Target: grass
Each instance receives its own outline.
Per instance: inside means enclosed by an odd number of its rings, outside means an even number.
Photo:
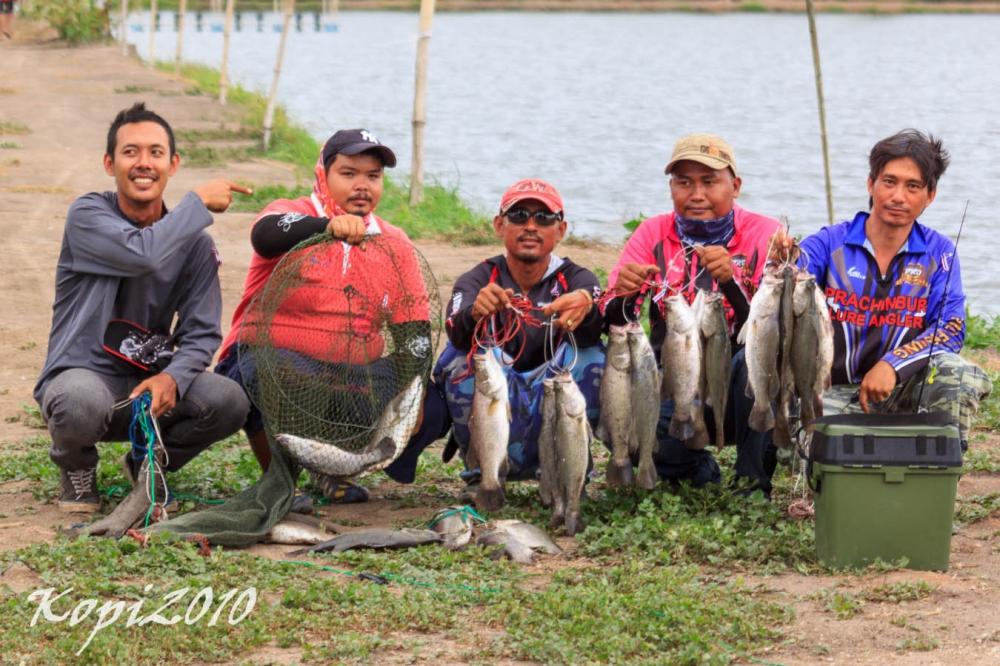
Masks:
[[[154,90],[154,86],[129,84],[122,87],[115,88],[114,91],[117,94],[134,94],[150,92]]]
[[[0,141],[0,149],[19,149],[23,147],[19,143],[11,141]]]
[[[17,121],[12,121],[0,120],[0,135],[25,135],[30,133],[31,131],[29,127]]]
[[[995,350],[1000,349],[1000,316],[993,316],[973,315],[966,311],[966,328],[965,347],[971,349],[982,349],[991,348]]]

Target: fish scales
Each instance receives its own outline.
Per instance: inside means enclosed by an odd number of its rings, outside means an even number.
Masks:
[[[719,292],[702,292],[705,294],[699,318],[703,349],[703,374],[705,386],[705,403],[711,407],[715,426],[715,443],[720,450],[725,443],[724,423],[731,377],[731,367],[732,349],[722,296]]]
[[[814,419],[822,415],[822,394],[830,385],[830,375],[833,357],[833,331],[824,297],[811,274],[799,274],[794,293],[794,308],[795,320],[792,362],[795,389],[800,398],[802,424],[808,432],[812,432]]]
[[[606,471],[606,479],[609,486],[618,487],[627,487],[633,484],[633,472],[630,452],[634,453],[637,443],[632,436],[633,398],[631,367],[631,354],[629,340],[629,326],[611,325],[609,331],[609,339],[604,370],[600,388],[601,409],[600,424],[600,436],[611,447],[611,454]]]
[[[352,452],[341,448],[332,443],[283,433],[276,436],[277,443],[301,466],[311,471],[337,477],[350,477],[364,472],[383,468],[394,460],[402,451],[417,425],[417,417],[424,393],[424,377],[418,374],[410,382],[407,387],[388,403],[375,428],[368,445],[360,451]]]
[[[747,395],[755,400],[749,418],[749,426],[759,432],[766,432],[774,428],[775,419],[771,404],[778,394],[779,386],[778,367],[777,363],[780,345],[779,321],[782,278],[766,272],[758,290],[752,298],[748,318],[740,332],[738,341],[743,342],[746,348],[745,355],[749,377]]]
[[[566,533],[571,536],[583,528],[580,512],[580,504],[587,471],[592,433],[586,415],[586,400],[568,372],[563,372],[554,378],[556,401],[556,426],[555,447],[557,464],[556,487],[552,520],[553,527],[561,523],[565,525]]]
[[[631,323],[627,331],[630,356],[630,401],[632,413],[630,454],[638,456],[638,470],[635,484],[644,489],[652,489],[659,480],[653,457],[657,444],[656,431],[660,413],[661,396],[660,391],[661,376],[657,364],[654,351],[645,332],[638,323]]]
[[[507,382],[494,351],[490,349],[476,354],[473,359],[475,370],[475,387],[469,423],[470,437],[470,446],[481,472],[481,479],[476,498],[476,504],[480,509],[491,511],[499,510],[505,503],[504,483],[507,471],[507,449],[511,416]]]
[[[703,448],[707,441],[703,417],[701,409],[701,347],[697,321],[693,310],[680,293],[666,298],[666,333],[661,352],[663,367],[662,395],[673,400],[674,408],[669,430],[669,434],[692,448]]]
[[[551,507],[556,486],[555,421],[556,417],[555,392],[553,378],[543,380],[543,394],[541,406],[542,412],[542,420],[538,440],[538,448],[540,472],[539,483],[539,491],[542,505],[547,508]]]

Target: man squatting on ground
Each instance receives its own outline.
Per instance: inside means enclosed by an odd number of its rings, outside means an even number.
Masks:
[[[274,316],[269,333],[276,348],[297,359],[298,366],[317,368],[317,364],[358,364],[357,358],[376,359],[371,372],[392,371],[393,357],[380,359],[382,349],[356,349],[366,338],[353,331],[371,330],[380,317],[384,298],[392,318],[388,325],[399,354],[431,353],[426,298],[419,298],[423,283],[402,283],[408,276],[420,278],[421,272],[415,261],[412,243],[403,231],[374,215],[383,190],[383,169],[397,164],[395,154],[366,129],[339,130],[326,141],[316,166],[313,194],[293,200],[276,200],[264,208],[254,225],[251,238],[254,251],[241,299],[235,311],[232,326],[223,346],[216,372],[240,382],[256,369],[249,354],[237,350],[240,332],[249,305],[263,287],[282,258],[300,242],[321,233],[343,241],[327,244],[321,268],[303,269],[304,287],[286,295],[281,309]],[[410,441],[434,441],[447,429],[443,397],[431,385],[424,401],[422,426]],[[311,472],[315,485],[332,501],[343,503],[367,501],[368,491],[348,480]],[[277,416],[262,413],[253,405],[244,428],[262,468],[268,467],[270,456],[264,422]],[[417,460],[411,446],[385,472],[397,481],[412,481]],[[388,254],[351,249],[375,234],[387,249],[399,246],[394,254],[403,265],[378,265]],[[342,285],[350,285],[357,294],[352,307]],[[313,286],[323,287],[324,301],[318,304]],[[405,385],[408,377],[396,377],[397,385]],[[386,403],[393,396],[380,396],[376,402]],[[418,367],[412,361],[399,367]]]
[[[655,295],[644,288],[648,279],[655,278],[682,292],[689,304],[700,289],[722,292],[733,345],[732,376],[725,418],[725,440],[737,444],[736,476],[752,479],[766,494],[770,489],[769,477],[761,465],[768,465],[772,472],[776,462],[770,438],[747,427],[753,401],[746,396],[747,373],[743,350],[734,342],[749,313],[749,302],[760,283],[771,237],[779,227],[778,221],[746,210],[735,204],[741,187],[732,147],[721,138],[710,134],[694,134],[680,138],[664,171],[670,176],[670,190],[674,211],[645,219],[631,236],[609,278],[609,287],[616,295],[605,308],[605,321],[618,326],[626,322],[626,313],[638,314],[640,292],[645,299]],[[660,478],[676,481],[686,479],[696,486],[722,481],[719,466],[710,452],[668,435],[674,404],[664,400],[656,435],[660,445],[653,458]],[[667,331],[664,319],[655,302],[650,304],[651,343],[658,357]],[[715,438],[714,419],[705,414],[710,440]]]
[[[445,396],[453,428],[445,457],[452,455],[457,444],[464,458],[470,444],[469,420],[474,392],[475,377],[469,373],[466,356],[475,343],[473,335],[476,324],[484,318],[496,315],[498,322],[511,315],[507,307],[515,294],[524,295],[556,327],[552,365],[563,367],[574,363],[574,350],[567,342],[567,333],[573,332],[577,349],[572,374],[587,403],[587,415],[594,428],[599,415],[598,397],[605,356],[600,340],[602,319],[593,302],[600,293],[599,281],[591,271],[553,253],[567,231],[562,198],[553,185],[537,179],[524,179],[509,187],[503,195],[493,225],[506,250],[505,254],[489,258],[458,278],[453,289],[446,324],[448,342],[435,367],[433,379]],[[508,479],[534,479],[538,466],[538,437],[541,425],[542,380],[555,374],[550,370],[546,327],[529,327],[504,346],[502,367],[507,378],[512,416],[508,445]],[[461,475],[470,485],[463,497],[474,493],[479,476],[479,469],[468,469]]]
[[[176,471],[209,445],[237,431],[250,407],[240,386],[226,378],[205,372],[220,341],[221,296],[216,247],[205,229],[213,223],[212,212],[223,212],[230,206],[233,191],[249,194],[249,190],[222,179],[206,182],[185,195],[173,211],[167,211],[162,194],[180,164],[171,127],[164,119],[139,103],[117,114],[109,129],[103,167],[115,179],[116,191],[82,195],[69,207],[56,274],[56,291],[47,357],[34,393],[52,438],[51,457],[61,470],[61,492],[58,505],[63,511],[94,512],[101,502],[96,488],[97,442],[127,440],[132,409],[114,409],[115,403],[150,392],[152,413],[158,418],[168,459],[166,471]],[[140,463],[128,453],[123,464],[134,485]]]
[[[909,128],[878,142],[870,151],[868,185],[870,212],[858,212],[852,220],[824,228],[802,241],[799,264],[815,276],[817,285],[825,291],[834,330],[834,357],[831,388],[823,394],[824,415],[863,412],[903,413],[921,410],[949,412],[959,427],[963,451],[967,448],[969,430],[981,400],[988,396],[992,387],[984,370],[958,355],[965,337],[965,298],[956,248],[950,239],[917,221],[935,198],[938,183],[950,160],[940,141]],[[793,241],[779,230],[772,254],[786,257]]]

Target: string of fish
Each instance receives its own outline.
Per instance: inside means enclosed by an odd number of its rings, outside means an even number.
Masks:
[[[543,324],[531,311],[535,308],[528,297],[516,293],[510,300],[504,313],[482,317],[474,327],[469,351],[466,356],[466,370],[455,377],[452,382],[458,383],[474,374],[473,356],[479,351],[497,347],[502,349],[521,335],[526,335],[525,326],[539,327]],[[511,365],[517,362],[523,353],[525,344],[523,344],[511,361]]]

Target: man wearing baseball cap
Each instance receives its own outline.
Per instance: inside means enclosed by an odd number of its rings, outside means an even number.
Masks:
[[[502,347],[504,372],[507,376],[512,419],[508,443],[509,480],[535,478],[538,467],[538,435],[541,424],[540,406],[543,380],[553,374],[547,361],[551,358],[553,366],[572,366],[573,377],[583,393],[592,425],[596,425],[600,376],[603,371],[604,353],[599,341],[603,322],[594,302],[599,293],[599,280],[591,271],[553,253],[567,229],[562,198],[556,188],[542,180],[531,178],[518,181],[504,192],[492,224],[506,251],[480,263],[455,281],[445,326],[449,341],[434,370],[435,379],[444,390],[454,429],[445,454],[449,458],[458,447],[465,457],[470,441],[468,422],[474,390],[474,378],[470,375],[467,359],[470,350],[487,341],[476,339],[477,323],[492,317],[494,328],[503,326],[513,315],[508,307],[515,295],[528,298],[532,315],[551,324],[539,327],[526,326]],[[479,469],[474,468],[462,473],[469,485],[462,499],[472,499],[478,483]],[[576,347],[576,363],[569,340],[571,334]]]
[[[624,312],[636,308],[637,298],[649,278],[661,281],[693,302],[698,289],[721,292],[733,342],[749,313],[749,303],[761,279],[771,236],[780,226],[777,220],[745,210],[736,204],[742,184],[732,146],[721,137],[704,133],[687,135],[678,140],[664,171],[669,177],[673,211],[644,220],[630,238],[608,280],[616,296],[605,309],[609,324],[624,324]],[[682,442],[667,434],[674,405],[668,401],[662,404],[659,432],[660,446],[654,457],[660,478],[675,480],[688,479],[695,485],[721,481],[719,466],[707,449],[704,434]],[[748,478],[766,493],[770,490],[770,474],[762,470],[763,450],[771,448],[769,439],[751,430],[745,422],[727,425],[726,440],[737,442],[736,476]],[[741,349],[733,358],[734,380],[728,402],[738,410],[743,399],[746,373]],[[650,307],[651,342],[658,354],[666,332],[665,320],[658,307]],[[709,440],[714,439],[714,422],[706,409]],[[773,469],[774,455],[770,455],[763,464]]]
[[[342,353],[328,342],[339,334],[347,339],[360,339],[353,331],[377,329],[378,307],[385,297],[393,318],[387,323],[396,343],[396,355],[419,349],[425,356],[430,354],[428,313],[409,312],[403,301],[427,302],[415,293],[423,284],[400,284],[403,275],[421,275],[418,265],[409,266],[412,244],[404,232],[374,214],[383,190],[383,169],[397,164],[395,154],[367,129],[353,129],[336,131],[326,142],[317,163],[312,194],[292,200],[279,199],[266,206],[253,226],[251,240],[254,251],[241,300],[235,311],[230,331],[223,343],[216,371],[240,382],[256,370],[250,355],[236,353],[247,310],[284,255],[304,240],[323,233],[343,241],[325,246],[324,265],[344,267],[335,271],[311,273],[311,279],[324,281],[326,298],[321,307],[312,307],[316,292],[304,291],[300,299],[293,293],[286,294],[282,307],[270,320],[269,338],[276,348],[322,363],[354,363],[350,349]],[[367,501],[369,492],[345,479],[312,473],[314,484],[333,502],[345,503]],[[260,465],[266,470],[271,457],[261,412],[253,407],[244,428]],[[442,397],[431,388],[425,402],[423,423],[439,438],[446,414]],[[368,236],[378,235],[381,243],[400,248],[394,253],[400,266],[375,265],[386,253],[350,251]],[[304,336],[304,330],[329,332],[326,336]],[[381,347],[365,357],[379,359]],[[373,336],[371,344],[381,344],[381,337]],[[352,305],[349,294],[358,296]],[[392,465],[386,471],[393,477]],[[358,273],[367,277],[358,281]],[[345,279],[350,289],[343,289]]]

